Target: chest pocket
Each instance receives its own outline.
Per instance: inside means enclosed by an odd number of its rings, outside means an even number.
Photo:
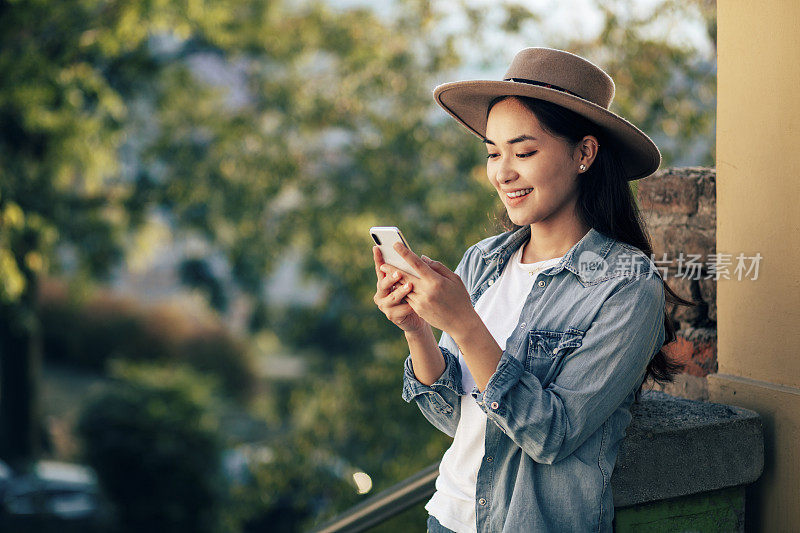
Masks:
[[[560,364],[565,355],[581,345],[584,332],[570,327],[567,331],[533,330],[529,332],[528,350],[525,362],[525,370],[535,375],[544,387],[552,381],[560,368]]]

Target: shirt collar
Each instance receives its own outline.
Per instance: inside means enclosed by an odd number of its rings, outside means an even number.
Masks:
[[[591,281],[596,275],[595,271],[587,268],[587,264],[605,261],[608,254],[615,240],[591,227],[588,232],[574,245],[567,251],[558,263],[542,271],[543,274],[554,275],[565,269],[573,273],[584,281]],[[520,248],[530,237],[530,226],[526,225],[508,233],[497,245],[486,250],[482,250],[481,256],[486,262],[497,261],[500,269],[516,250]]]

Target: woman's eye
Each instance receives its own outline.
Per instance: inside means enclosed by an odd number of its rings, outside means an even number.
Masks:
[[[533,152],[529,152],[521,154],[517,154],[517,157],[523,158],[528,157],[536,153],[538,151],[531,151]],[[491,154],[491,153],[487,155],[487,159],[492,159],[498,156],[500,154]]]

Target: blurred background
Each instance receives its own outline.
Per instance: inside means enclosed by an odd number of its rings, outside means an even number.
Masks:
[[[399,225],[415,250],[454,268],[467,246],[498,231],[502,205],[485,177],[485,147],[434,104],[431,90],[442,82],[472,78],[500,79],[516,51],[530,45],[570,50],[600,64],[615,80],[617,90],[612,109],[643,129],[661,148],[664,166],[714,166],[716,73],[714,0],[369,1],[191,0],[0,0],[0,521],[1,531],[239,532],[307,530],[440,459],[450,440],[400,397],[406,341],[372,303],[375,281],[369,226]],[[424,528],[426,513],[419,505],[375,529],[390,532]]]

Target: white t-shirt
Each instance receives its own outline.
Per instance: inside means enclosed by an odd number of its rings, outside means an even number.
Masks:
[[[443,456],[435,485],[436,491],[424,508],[445,527],[458,533],[471,532],[477,533],[477,523],[475,503],[477,474],[485,453],[484,443],[487,418],[470,393],[476,384],[459,350],[457,357],[461,367],[463,388],[466,394],[462,397],[460,419],[453,442]],[[484,292],[475,305],[475,309],[501,349],[505,349],[506,342],[517,324],[526,299],[540,271],[558,263],[562,257],[526,264],[521,263],[523,246],[514,253],[499,279]]]

